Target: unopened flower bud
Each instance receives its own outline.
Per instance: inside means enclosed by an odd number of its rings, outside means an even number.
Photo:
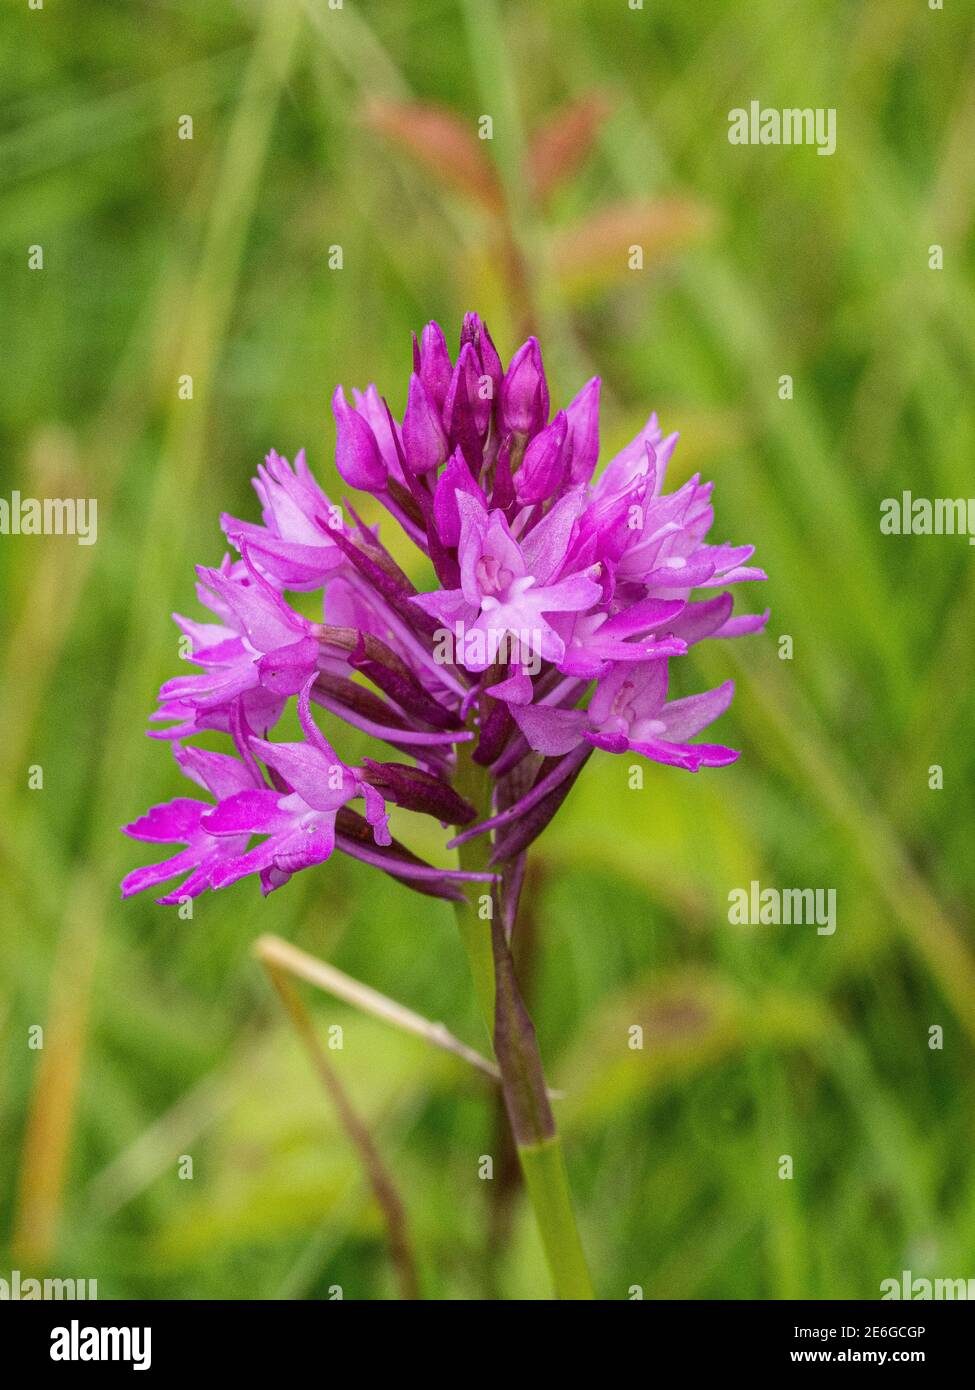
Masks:
[[[483,373],[474,346],[468,341],[460,349],[444,408],[444,418],[452,439],[463,440],[466,432],[481,440],[486,435],[493,407],[494,386],[489,377]]]
[[[448,443],[437,408],[432,404],[420,377],[414,374],[410,378],[407,408],[403,419],[402,434],[407,466],[415,473],[423,473],[440,467],[448,456]]]
[[[442,410],[451,383],[452,365],[444,334],[438,323],[429,322],[422,331],[419,348],[419,364],[418,373],[428,395],[438,410]]]
[[[518,502],[522,504],[530,504],[542,501],[553,495],[561,484],[565,468],[565,448],[567,433],[567,419],[565,411],[560,411],[551,423],[537,434],[528,444],[522,464],[515,478],[515,489]]]
[[[565,455],[566,479],[573,487],[590,481],[597,462],[599,450],[599,417],[600,377],[593,377],[581,390],[566,409],[568,428]]]
[[[332,407],[337,426],[336,466],[343,479],[353,488],[371,491],[384,490],[387,479],[387,471],[374,434],[367,420],[346,401],[343,390],[339,385],[332,397]]]
[[[479,394],[485,398],[485,382],[490,381],[490,394],[487,398],[492,400],[499,397],[503,378],[503,370],[501,361],[486,325],[476,313],[469,313],[465,316],[460,342],[462,347],[469,341],[474,350],[479,366]]]
[[[501,400],[504,427],[517,434],[529,435],[538,431],[548,421],[549,395],[539,346],[535,337],[530,337],[514,355],[503,380]]]

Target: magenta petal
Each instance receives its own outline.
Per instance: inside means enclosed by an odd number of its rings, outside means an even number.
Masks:
[[[566,443],[566,466],[569,482],[574,485],[589,483],[596,465],[599,449],[599,419],[600,377],[593,377],[580,391],[566,410],[568,422],[568,437]]]
[[[529,505],[549,499],[559,488],[565,470],[564,451],[567,429],[567,419],[564,411],[560,411],[551,423],[533,437],[528,445],[520,468],[515,478],[516,498],[521,505]]]
[[[326,861],[331,855],[335,846],[334,817],[320,817],[310,834],[303,829],[296,830],[293,834],[274,841],[274,851],[271,863],[273,869],[288,876],[303,869]]]
[[[255,650],[265,652],[291,643],[307,632],[307,624],[284,601],[268,582],[253,567],[249,567],[247,579],[232,579],[216,571],[200,566],[197,571],[208,587],[217,593],[234,615],[242,632]],[[241,545],[246,556],[246,542],[241,538]]]
[[[538,705],[519,706],[511,705],[511,713],[533,750],[549,757],[568,753],[580,743],[587,723],[587,713],[581,710],[566,710]]]
[[[584,610],[592,605],[600,596],[600,586],[591,578],[581,575],[573,575],[549,586],[528,591],[528,598],[533,607],[543,613],[575,612]]]
[[[506,680],[487,687],[487,693],[498,700],[510,704],[529,705],[533,697],[533,688],[531,679],[524,671],[517,671]]]
[[[259,532],[258,528],[247,528],[237,525],[234,530],[227,530],[228,536],[238,548],[241,540],[246,540],[249,553],[261,570],[267,572],[282,588],[298,591],[306,591],[321,588],[329,574],[340,568],[344,562],[344,554],[333,544],[324,542],[316,546],[280,540]]]
[[[718,745],[669,743],[661,740],[649,739],[631,742],[630,749],[657,762],[691,771],[698,771],[701,766],[723,766],[735,762],[740,755],[737,751]]]
[[[219,836],[258,833],[268,834],[288,827],[292,822],[292,815],[278,809],[283,796],[279,792],[269,789],[240,792],[228,798],[202,818],[201,825],[208,834]]]
[[[516,433],[526,434],[538,430],[548,421],[549,395],[538,340],[531,336],[513,356],[503,381],[501,393],[501,410],[506,428]]]
[[[212,869],[210,877],[212,888],[218,889],[229,885],[250,874],[261,872],[272,864],[274,857],[274,839],[267,839],[248,852],[223,859]]]
[[[121,881],[121,897],[126,898],[165,881],[196,866],[198,857],[194,849],[186,849],[169,859],[155,865],[148,866],[132,871]]]
[[[335,462],[340,476],[352,487],[367,490],[383,489],[386,484],[387,470],[373,431],[365,417],[348,404],[340,385],[333,394],[332,406],[337,428],[337,436]]]
[[[449,447],[447,437],[441,422],[439,410],[430,399],[421,379],[416,373],[410,377],[408,402],[402,428],[403,444],[408,468],[417,473],[425,473],[439,468],[446,460]]]
[[[682,636],[675,626],[674,621],[688,606],[684,600],[665,600],[651,598],[633,604],[607,620],[598,630],[598,636],[602,638],[611,635],[615,638],[623,638],[642,631],[652,631],[662,628],[666,631]]]
[[[543,519],[529,532],[522,545],[525,564],[539,585],[544,585],[564,569],[570,541],[577,521],[585,504],[581,489],[576,489],[555,501]]]
[[[670,625],[670,631],[684,639],[689,645],[716,633],[731,615],[734,600],[730,593],[724,593],[713,599],[687,603],[682,612]]]
[[[767,579],[767,575],[764,570],[754,567],[742,566],[700,582],[701,587],[712,587],[740,582],[763,581]]]
[[[477,612],[466,599],[461,589],[453,590],[438,590],[432,593],[413,595],[412,602],[431,616],[437,619],[451,628],[455,622],[468,620]]]
[[[667,591],[674,590],[685,590],[700,586],[706,586],[712,578],[714,571],[713,562],[701,560],[697,562],[680,564],[663,562],[645,575],[642,582],[649,586]],[[728,582],[725,577],[713,581],[722,584]]]
[[[355,780],[349,769],[337,758],[331,759],[320,749],[305,743],[272,743],[254,739],[252,745],[259,757],[278,772],[307,805],[318,811],[335,811],[355,794]]]
[[[730,705],[734,692],[734,682],[730,680],[719,687],[665,704],[657,717],[665,726],[664,737],[675,742],[683,742],[700,732],[722,714]]]
[[[438,323],[430,322],[423,329],[418,349],[418,373],[431,399],[442,411],[451,380],[453,368],[443,332]]]
[[[770,618],[770,609],[766,609],[763,613],[754,615],[740,615],[730,618],[717,629],[713,635],[720,638],[732,638],[759,632],[764,630]]]
[[[257,666],[261,683],[267,690],[279,695],[294,695],[301,689],[308,679],[309,673],[316,670],[320,649],[318,639],[309,636],[286,646],[275,649],[262,657]]]
[[[123,828],[124,832],[134,838],[144,841],[168,843],[189,841],[199,827],[201,816],[211,809],[208,803],[188,798],[178,798],[169,802],[152,807],[146,814]]]
[[[183,773],[211,792],[217,800],[251,788],[255,785],[254,772],[238,757],[187,746],[175,746],[174,755]]]
[[[624,733],[610,733],[588,730],[583,737],[595,747],[614,754],[620,754],[627,751],[632,747],[629,739]]]
[[[388,826],[388,814],[385,808],[385,801],[382,794],[373,786],[362,782],[359,787],[365,803],[367,821],[372,827],[376,843],[382,846],[388,846],[393,842]]]
[[[482,509],[486,511],[486,499],[483,492],[473,477],[460,451],[455,449],[438,480],[434,495],[434,515],[440,540],[447,546],[456,546],[460,538],[461,528],[461,519],[458,503],[458,493],[467,493],[480,503]]]

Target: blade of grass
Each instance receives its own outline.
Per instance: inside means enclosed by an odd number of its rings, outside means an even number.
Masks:
[[[274,943],[263,937],[255,944],[254,954],[263,966],[286,1011],[335,1110],[343,1129],[356,1151],[385,1222],[390,1253],[403,1300],[415,1300],[420,1297],[416,1263],[409,1236],[405,1207],[387,1167],[383,1161],[367,1127],[358,1114],[320,1044],[313,1021],[292,981],[289,967],[282,962],[281,953],[274,949]]]

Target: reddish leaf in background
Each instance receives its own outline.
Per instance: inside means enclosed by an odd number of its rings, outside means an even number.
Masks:
[[[564,107],[545,123],[532,138],[528,157],[529,173],[534,196],[541,203],[545,203],[558,186],[572,177],[585,161],[593,148],[600,129],[611,112],[611,103],[603,93],[594,92]]]
[[[370,127],[411,156],[430,171],[441,183],[469,197],[496,214],[502,210],[504,201],[500,183],[494,167],[470,125],[442,106],[421,102],[373,101],[366,109],[365,118]]]
[[[601,283],[625,276],[628,269],[628,248],[635,244],[642,248],[647,266],[695,243],[709,231],[713,218],[710,209],[697,201],[679,196],[652,201],[620,203],[601,209],[583,221],[553,234],[553,257],[562,282]]]

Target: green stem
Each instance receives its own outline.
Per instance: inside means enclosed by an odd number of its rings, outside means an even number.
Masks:
[[[557,1133],[552,1137],[537,1144],[519,1144],[518,1150],[526,1185],[534,1210],[556,1292],[559,1299],[576,1300],[593,1300],[594,1294],[574,1216],[567,1172],[560,1138]]]
[[[473,882],[465,885],[466,903],[455,903],[457,923],[468,957],[479,1007],[490,1040],[493,1044],[495,1001],[495,980],[490,915],[484,915],[482,905],[491,902],[490,884],[483,882]],[[490,806],[490,780],[487,770],[472,762],[467,744],[458,747],[458,772],[456,783],[458,792],[478,808],[478,820],[491,813],[483,808]],[[487,872],[491,848],[490,836],[479,836],[462,844],[457,850],[461,869],[473,872]]]
[[[469,884],[465,903],[456,905],[458,925],[467,951],[480,1009],[497,1057],[508,1114],[534,1214],[557,1298],[570,1300],[591,1300],[594,1296],[574,1215],[561,1142],[552,1116],[534,1027],[524,1005],[500,922],[482,914],[485,884]],[[457,790],[477,807],[479,819],[490,815],[490,781],[487,773],[472,762],[467,746],[460,745]],[[458,848],[462,868],[480,870],[487,868],[491,850],[490,836],[479,836]],[[496,894],[491,906],[496,913],[500,904]]]

